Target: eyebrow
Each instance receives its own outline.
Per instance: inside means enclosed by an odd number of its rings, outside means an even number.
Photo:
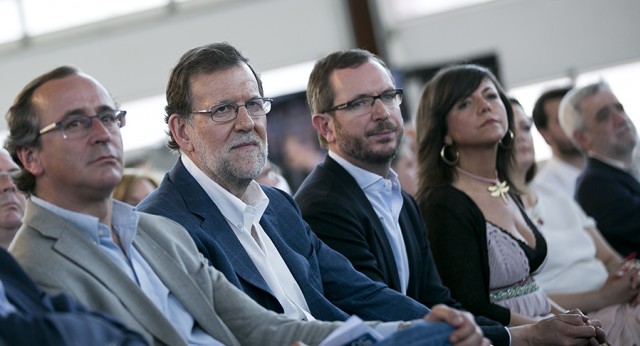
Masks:
[[[230,99],[223,99],[218,102],[214,103],[213,106],[229,104],[237,104],[236,102]],[[263,98],[263,97],[258,94],[259,95],[252,96],[245,100],[244,102],[252,101],[253,100]]]
[[[490,85],[487,85],[482,91],[483,93],[487,91],[497,91],[497,88]]]
[[[612,105],[606,105],[604,106],[596,112],[596,118],[607,115],[610,111],[610,108],[612,108]]]
[[[361,93],[350,99],[351,101],[359,99],[365,97],[371,97],[375,95],[371,93]],[[384,90],[378,93],[377,95],[381,95],[388,92],[395,90],[395,88],[391,87],[389,88]]]
[[[63,118],[73,115],[87,115],[86,109],[82,108],[77,108],[66,112],[63,116]],[[115,110],[115,108],[107,105],[102,105],[96,109],[98,114],[102,112],[111,110]]]

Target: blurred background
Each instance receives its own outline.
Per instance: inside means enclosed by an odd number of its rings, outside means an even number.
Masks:
[[[423,85],[439,67],[456,62],[476,62],[492,69],[510,95],[518,98],[529,115],[537,97],[547,88],[583,84],[603,79],[608,81],[636,124],[640,118],[640,20],[640,1],[632,0],[267,0],[0,0],[0,109],[4,114],[21,88],[34,77],[60,65],[74,65],[102,82],[128,113],[126,127],[122,130],[127,166],[151,170],[159,175],[169,170],[177,158],[165,148],[164,90],[170,70],[186,50],[206,43],[226,41],[242,51],[263,79],[266,96],[276,98],[269,119],[269,158],[281,168],[293,191],[305,176],[322,157],[310,119],[304,93],[309,73],[315,60],[337,50],[358,47],[367,49],[383,57],[393,70],[399,86],[405,88],[404,117],[411,123]],[[539,135],[534,133],[538,160],[547,159],[551,153]],[[7,125],[3,119],[0,123],[0,137],[4,141]]]

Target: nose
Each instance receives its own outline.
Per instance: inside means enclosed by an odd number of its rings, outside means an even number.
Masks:
[[[390,116],[390,112],[389,111],[385,106],[382,101],[378,98],[379,99],[374,99],[372,107],[373,107],[372,115],[373,119],[379,119],[383,120],[388,118]]]
[[[113,134],[101,120],[97,118],[92,118],[91,121],[92,121],[91,126],[89,130],[92,136],[96,142],[100,142],[109,140]]]
[[[4,174],[0,175],[0,190],[2,193],[11,192],[15,192],[16,188],[11,179],[9,175],[3,172]]]
[[[238,112],[237,116],[235,120],[234,127],[236,131],[245,131],[243,132],[249,131],[253,129],[255,124],[253,119],[250,115],[245,105],[242,105],[238,107],[237,113]]]
[[[479,110],[480,114],[482,114],[486,112],[491,110],[491,105],[489,101],[490,100],[487,100],[483,99],[480,104],[480,108]]]
[[[622,122],[626,122],[628,121],[628,117],[625,111],[624,110],[616,109],[614,112],[614,118],[617,124],[621,123]]]

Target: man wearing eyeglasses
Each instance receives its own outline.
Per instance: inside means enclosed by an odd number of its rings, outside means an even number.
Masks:
[[[231,284],[203,258],[185,229],[168,219],[135,211],[131,206],[113,200],[112,193],[123,174],[123,153],[120,129],[125,123],[125,112],[120,110],[103,86],[94,79],[72,67],[60,67],[35,79],[23,89],[7,114],[10,133],[6,146],[22,170],[15,177],[18,188],[29,195],[23,224],[10,247],[12,253],[37,284],[50,293],[65,292],[93,309],[109,312],[130,328],[139,332],[153,345],[288,345],[297,340],[316,345],[338,327],[341,323],[293,320],[264,309]],[[415,336],[435,336],[426,345],[443,345],[451,330],[447,325],[416,322],[416,327],[394,334],[385,345],[401,344]],[[470,326],[462,313],[444,307],[433,310],[427,320],[452,320],[454,325]],[[244,111],[265,112],[266,103],[251,86],[248,93],[242,93]],[[236,82],[248,86],[256,84],[243,76],[221,87],[238,92]],[[230,147],[244,149],[261,141],[256,138],[242,138]],[[86,331],[101,332],[87,316]],[[194,89],[195,95],[215,86],[205,83]],[[11,309],[0,300],[0,316]],[[91,340],[100,340],[97,334],[95,339],[83,338],[77,344],[92,344]],[[478,336],[471,327],[460,335],[470,335]],[[2,324],[0,331],[9,326]]]
[[[401,113],[402,91],[396,88],[394,79],[384,61],[366,50],[355,49],[332,53],[316,62],[309,79],[307,97],[312,113],[312,122],[322,146],[328,149],[327,157],[309,174],[295,195],[304,219],[324,242],[347,257],[357,269],[375,281],[382,282],[428,306],[443,304],[461,309],[461,305],[451,298],[449,290],[443,286],[431,254],[422,217],[413,198],[401,189],[396,173],[391,168],[391,163],[399,148],[403,134],[403,121]],[[565,342],[588,343],[595,332],[593,327],[584,325],[587,318],[577,313],[546,320],[534,325],[509,329],[513,344],[538,343],[561,344]],[[488,319],[478,316],[477,321],[494,344],[506,344],[510,341],[507,330]]]
[[[195,48],[186,52],[172,71],[167,89],[166,121],[170,131],[169,147],[179,151],[180,157],[157,189],[138,205],[139,210],[168,217],[183,225],[194,239],[200,251],[234,284],[263,306],[298,320],[345,320],[351,313],[365,319],[389,321],[417,319],[428,313],[429,309],[411,299],[369,279],[355,270],[344,257],[320,242],[302,219],[293,199],[285,192],[255,182],[265,165],[267,154],[266,114],[270,111],[270,99],[264,97],[261,80],[241,54],[226,42]],[[451,335],[453,343],[482,343],[481,331],[466,317],[456,322],[449,320],[456,329]]]
[[[4,148],[0,148],[0,246],[6,249],[8,248],[17,231],[20,227],[26,201],[24,195],[18,191],[16,187],[11,180],[11,176],[20,170],[9,154]]]

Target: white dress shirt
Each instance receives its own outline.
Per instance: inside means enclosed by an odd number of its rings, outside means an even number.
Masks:
[[[393,252],[399,276],[402,294],[406,294],[410,274],[409,272],[408,257],[405,244],[399,222],[399,216],[403,205],[403,201],[400,184],[394,171],[390,170],[389,174],[386,178],[363,169],[356,166],[344,159],[334,152],[329,151],[328,155],[344,168],[356,181],[359,186],[363,191],[378,216],[387,236]]]
[[[249,256],[269,287],[272,293],[284,309],[284,314],[291,318],[302,320],[316,320],[310,313],[306,300],[300,288],[279,252],[269,237],[261,226],[259,222],[270,201],[257,182],[252,181],[240,200],[203,173],[186,155],[182,155],[181,159],[185,167],[220,210]],[[251,234],[252,226],[256,230],[257,240]]]
[[[570,164],[555,157],[551,157],[544,165],[536,175],[534,179],[534,182],[540,185],[546,186],[558,191],[560,191],[573,198],[575,194],[576,181],[581,171],[581,170]]]

